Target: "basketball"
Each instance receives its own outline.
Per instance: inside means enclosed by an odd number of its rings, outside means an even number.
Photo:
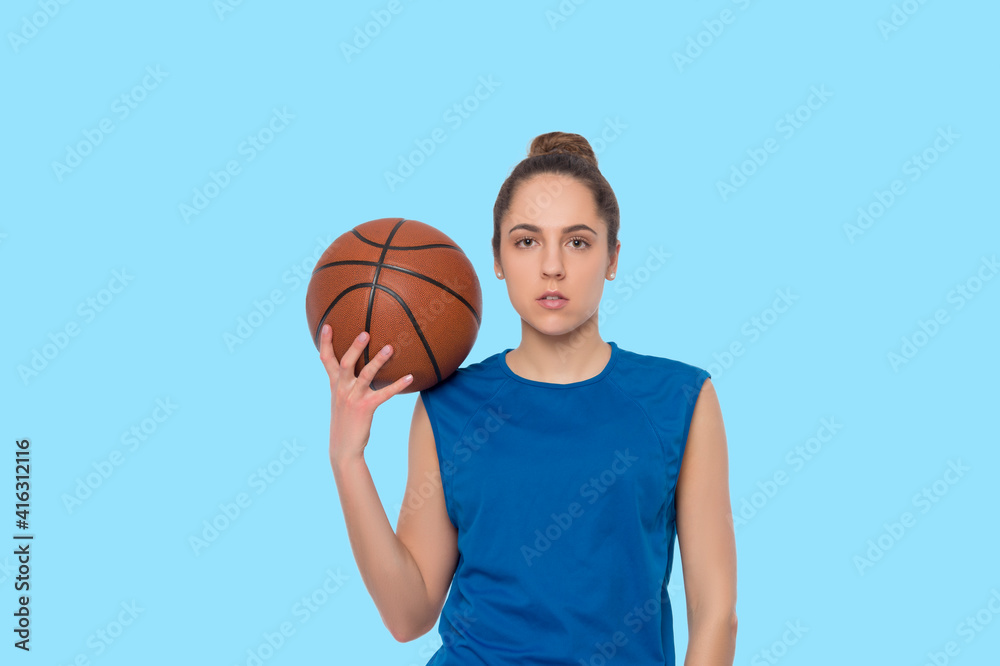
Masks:
[[[482,297],[479,280],[469,259],[452,239],[431,225],[405,218],[383,218],[362,223],[335,239],[320,257],[312,273],[306,295],[306,312],[309,330],[318,351],[323,324],[331,325],[333,350],[339,361],[363,330],[370,336],[354,370],[356,376],[384,345],[391,344],[394,351],[369,384],[376,391],[411,373],[414,379],[400,393],[418,392],[442,381],[459,368],[474,346],[481,321]]]

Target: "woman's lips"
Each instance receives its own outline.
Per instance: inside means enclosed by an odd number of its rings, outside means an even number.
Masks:
[[[560,298],[555,299],[547,298],[540,298],[536,300],[543,307],[547,309],[559,309],[563,307],[568,303],[568,299]]]

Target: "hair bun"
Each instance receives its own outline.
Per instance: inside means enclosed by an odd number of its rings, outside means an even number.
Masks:
[[[560,132],[549,132],[535,137],[531,143],[529,150],[528,157],[554,153],[569,153],[585,159],[597,168],[597,158],[588,140],[579,134]]]

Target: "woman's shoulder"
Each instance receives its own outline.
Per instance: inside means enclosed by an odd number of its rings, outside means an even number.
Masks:
[[[623,349],[619,347],[623,369],[628,371],[659,375],[661,380],[663,375],[696,378],[703,376],[706,378],[710,377],[710,373],[698,365],[680,360],[672,356],[668,356],[645,353]]]
[[[616,383],[620,389],[657,419],[666,419],[671,423],[676,423],[676,412],[672,409],[663,409],[664,404],[681,405],[688,415],[702,390],[704,384],[711,376],[708,371],[697,365],[668,356],[640,353],[621,350],[621,360]]]
[[[501,352],[495,352],[477,361],[469,362],[468,358],[455,370],[436,384],[420,393],[469,390],[474,386],[495,379],[500,379],[499,363]]]

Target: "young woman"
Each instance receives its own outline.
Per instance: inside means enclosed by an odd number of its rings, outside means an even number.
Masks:
[[[689,636],[685,666],[733,664],[736,630],[736,553],[728,485],[727,447],[720,407],[708,371],[679,361],[628,351],[600,338],[597,322],[604,281],[614,279],[620,249],[618,204],[587,140],[576,134],[552,132],[534,138],[529,153],[502,185],[494,209],[493,251],[497,278],[506,280],[511,303],[521,318],[521,344],[460,369],[443,382],[420,393],[412,416],[406,494],[395,532],[387,519],[363,457],[375,409],[406,386],[405,378],[374,392],[369,382],[393,352],[388,346],[355,376],[353,369],[367,340],[363,333],[338,362],[333,354],[329,327],[323,327],[320,356],[330,376],[332,399],[330,457],[351,544],[361,575],[389,631],[399,641],[411,641],[438,626],[443,644],[427,663],[436,665],[675,664],[672,611],[667,593],[676,536],[682,556]]]

